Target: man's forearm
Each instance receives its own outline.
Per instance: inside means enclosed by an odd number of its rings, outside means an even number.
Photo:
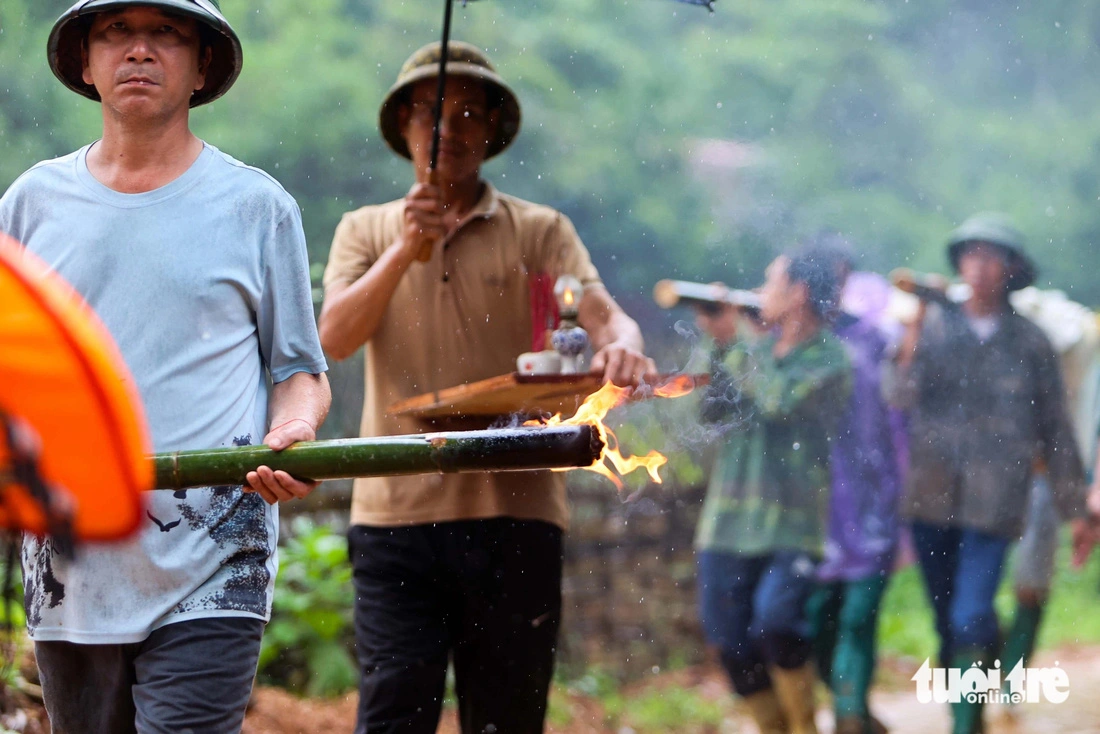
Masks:
[[[636,322],[617,306],[605,289],[601,286],[597,286],[586,292],[579,305],[579,322],[588,332],[593,350],[598,351],[608,345],[614,343],[629,347],[644,353],[644,339]]]
[[[644,352],[644,340],[636,322],[621,311],[612,314],[607,323],[591,335],[593,349],[597,351],[610,344],[615,343],[630,347],[640,352]]]
[[[395,245],[388,248],[376,262],[357,281],[341,288],[331,288],[327,291],[318,324],[320,340],[326,352],[338,360],[346,359],[371,338],[380,326],[383,315],[395,291],[411,262],[401,247]]]
[[[282,382],[276,383],[273,387],[269,412],[270,417],[269,431],[292,421],[302,421],[307,423],[315,433],[326,417],[331,403],[331,393],[326,374],[313,374],[305,372],[298,372]]]

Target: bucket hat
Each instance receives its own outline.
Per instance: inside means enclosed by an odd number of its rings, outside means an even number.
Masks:
[[[505,150],[518,133],[521,119],[520,105],[514,91],[503,81],[484,52],[471,44],[459,41],[451,41],[448,46],[446,72],[448,76],[472,78],[484,82],[499,98],[500,116],[495,138],[489,144],[486,160]],[[387,93],[379,112],[379,128],[388,145],[400,156],[411,160],[411,154],[399,127],[398,111],[409,88],[421,80],[438,77],[441,57],[441,43],[435,42],[421,48],[412,54],[401,67],[397,80]]]
[[[986,212],[971,216],[950,233],[948,243],[948,256],[954,270],[958,272],[960,259],[968,244],[978,242],[983,242],[991,244],[998,248],[1005,257],[1007,268],[1007,290],[1012,291],[1019,290],[1032,284],[1037,276],[1037,267],[1025,252],[1023,235],[1004,214],[993,212]]]

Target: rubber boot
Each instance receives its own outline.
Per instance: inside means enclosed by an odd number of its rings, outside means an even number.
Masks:
[[[835,729],[835,734],[888,734],[888,728],[873,716],[869,715],[867,717],[851,716],[842,717],[837,719]]]
[[[1006,637],[1001,658],[1002,664],[1002,671],[1006,674],[1010,672],[1021,659],[1026,666],[1032,657],[1043,613],[1043,604],[1018,604],[1013,624]]]
[[[1043,614],[1045,602],[1036,599],[1028,603],[1018,598],[1016,611],[1012,626],[1005,637],[1001,656],[1002,664],[1002,693],[1010,694],[1011,685],[1005,678],[1021,661],[1026,668],[1032,658]],[[1017,715],[1016,706],[1006,699],[1006,703],[1002,710],[1003,716],[1007,722],[1014,722]]]
[[[835,734],[889,734],[889,728],[874,716],[868,715],[867,717],[857,716],[844,716],[836,720],[836,727]]]
[[[785,734],[788,729],[779,700],[773,689],[767,689],[742,698],[761,734]]]
[[[957,703],[951,703],[953,718],[952,734],[981,734],[983,730],[983,724],[982,720],[984,704],[979,702],[971,703],[964,699]],[[981,649],[972,648],[956,653],[950,666],[965,672],[972,664],[990,661],[990,655]]]
[[[867,734],[867,723],[861,717],[855,716],[844,716],[846,717],[836,719],[835,734]]]
[[[810,663],[795,669],[786,669],[775,667],[769,669],[775,691],[780,703],[789,727],[790,734],[818,734],[814,718],[815,711],[814,692],[815,673]]]

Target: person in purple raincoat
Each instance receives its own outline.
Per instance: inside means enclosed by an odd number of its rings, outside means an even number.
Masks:
[[[818,569],[819,587],[808,603],[808,616],[813,626],[815,655],[821,677],[832,689],[838,734],[861,734],[886,731],[869,713],[867,698],[874,671],[877,613],[895,557],[899,532],[898,510],[903,448],[906,440],[900,415],[886,404],[881,388],[883,362],[887,357],[887,338],[870,314],[860,318],[843,309],[833,326],[852,365],[852,393],[839,424],[830,457],[832,483],[824,558]],[[852,259],[846,246],[830,238],[819,245],[820,257],[833,260],[843,282],[852,270]],[[890,289],[887,281],[860,280],[857,287]]]

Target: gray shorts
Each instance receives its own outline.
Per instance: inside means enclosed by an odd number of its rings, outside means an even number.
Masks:
[[[221,617],[192,620],[170,624],[153,631],[145,641],[129,644],[88,645],[65,642],[38,642],[34,646],[46,705],[54,734],[183,733],[221,734],[240,731],[251,692],[265,623],[255,618]]]

